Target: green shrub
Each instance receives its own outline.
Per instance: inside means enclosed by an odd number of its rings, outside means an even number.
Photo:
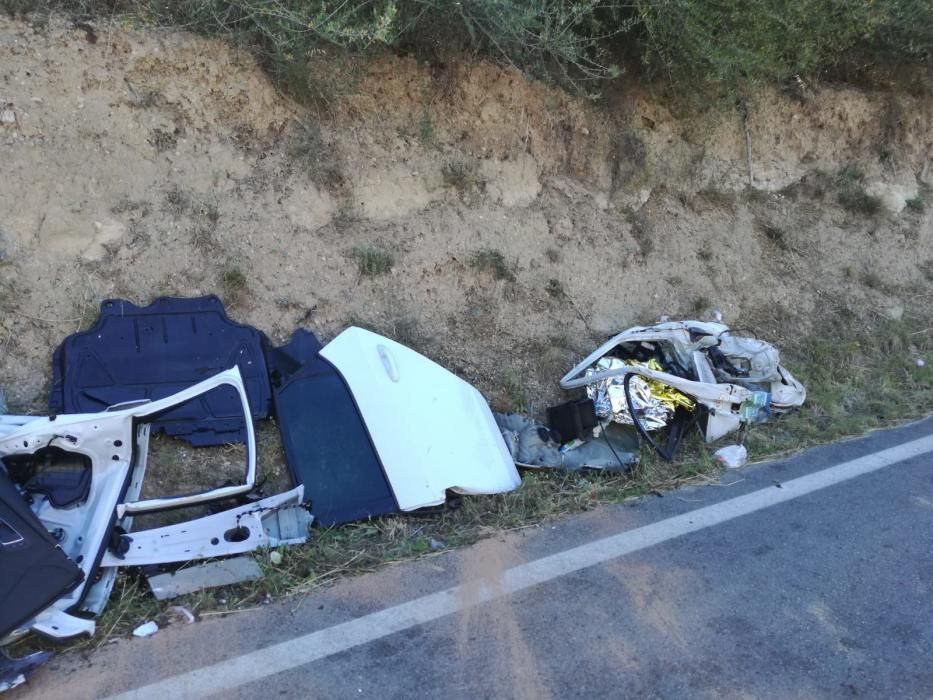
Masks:
[[[655,72],[675,78],[696,78],[728,86],[766,81],[780,81],[801,75],[810,75],[846,61],[864,63],[883,60],[929,62],[933,56],[933,3],[924,0],[636,0],[643,36],[645,60]]]
[[[245,0],[0,0],[0,6],[10,12],[42,13],[54,9],[110,19],[116,14],[133,15],[137,21],[182,27],[211,36],[226,36],[248,42],[262,52],[271,68],[288,83],[296,78],[287,67],[293,63],[304,69],[310,52],[339,47],[357,52],[378,46],[395,47],[433,56],[445,52],[470,51],[493,56],[532,73],[583,89],[590,81],[618,75],[613,57],[640,55],[653,74],[695,88],[708,82],[734,90],[748,84],[812,75],[845,65],[864,75],[872,65],[905,63],[933,65],[933,3],[928,0],[600,0]],[[300,79],[296,91],[307,90]]]

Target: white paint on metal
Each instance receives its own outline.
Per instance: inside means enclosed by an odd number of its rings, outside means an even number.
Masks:
[[[321,350],[321,355],[338,369],[348,384],[372,439],[400,508],[410,510],[444,503],[447,489],[466,494],[486,494],[512,491],[520,485],[520,478],[486,401],[474,387],[411,349],[364,329],[350,327]]]

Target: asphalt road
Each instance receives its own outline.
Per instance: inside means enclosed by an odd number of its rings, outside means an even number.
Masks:
[[[393,568],[259,610],[163,630],[152,638],[123,640],[85,658],[70,655],[56,660],[2,700],[109,697],[338,698],[774,698],[932,698],[933,682],[933,419],[852,441],[815,449],[793,458],[725,473],[718,484],[684,489],[489,540],[468,549]]]

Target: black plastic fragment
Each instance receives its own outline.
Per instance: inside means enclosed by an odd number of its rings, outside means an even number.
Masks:
[[[92,329],[68,336],[53,355],[53,381],[49,399],[49,411],[54,414],[99,412],[115,404],[142,399],[162,399],[234,366],[238,366],[245,384],[252,418],[258,420],[270,415],[272,400],[263,347],[268,341],[258,329],[230,321],[218,296],[195,298],[158,298],[147,306],[140,307],[124,300],[113,299],[102,302],[99,319]],[[240,400],[234,388],[223,386],[161,415],[152,427],[200,446],[244,442],[246,437]]]
[[[275,412],[288,465],[295,482],[305,486],[305,497],[310,500],[316,523],[324,527],[394,512],[399,509],[379,459],[350,389],[337,369],[319,354],[321,346],[313,334],[299,329],[287,345],[280,348],[267,348],[267,363],[271,373]]]
[[[659,443],[655,438],[650,435],[641,422],[640,413],[636,408],[631,396],[630,383],[637,375],[633,373],[625,374],[623,386],[628,410],[641,437],[654,449],[657,454],[667,461],[672,461],[683,439],[690,427],[695,425],[701,416],[702,408],[698,407],[692,411],[680,407],[676,408],[673,418],[667,429],[667,436],[664,444]]]
[[[10,455],[0,460],[7,469],[10,476],[23,487],[26,492],[44,494],[54,508],[65,508],[83,503],[88,497],[91,485],[92,467],[91,459],[85,455],[66,451],[51,445],[32,454]]]
[[[85,576],[80,568],[68,558],[32,511],[4,470],[0,467],[0,640],[79,584]]]
[[[576,439],[586,439],[592,437],[592,430],[598,423],[594,402],[588,398],[584,398],[567,402],[547,409],[547,414],[549,427],[558,434],[560,443],[566,443]]]

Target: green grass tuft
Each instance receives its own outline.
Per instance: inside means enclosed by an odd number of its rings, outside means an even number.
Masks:
[[[492,249],[483,249],[473,253],[469,263],[471,268],[481,271],[489,273],[497,280],[502,280],[514,282],[516,278],[513,268],[506,260],[504,256],[500,251]]]
[[[350,256],[357,264],[360,275],[364,277],[374,277],[386,274],[391,270],[395,263],[394,257],[392,253],[376,246],[372,245],[358,245],[351,250]]]

